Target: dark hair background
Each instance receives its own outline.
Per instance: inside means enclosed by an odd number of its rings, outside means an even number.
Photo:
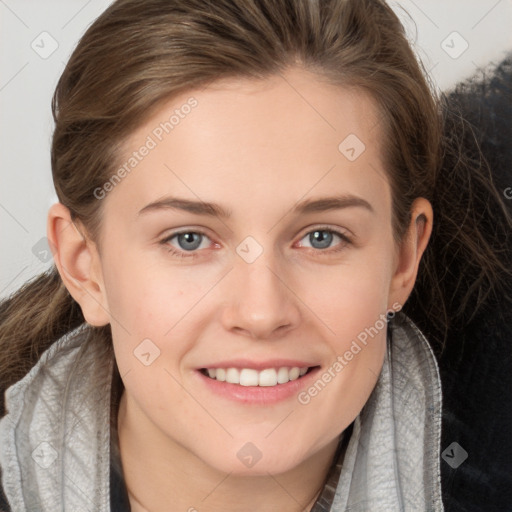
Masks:
[[[438,357],[443,391],[443,417],[441,450],[445,450],[452,442],[456,442],[468,452],[468,459],[455,469],[441,460],[443,501],[447,511],[494,512],[512,510],[512,300],[512,279],[503,282],[502,292],[490,295],[473,319],[450,328],[444,352]],[[453,116],[445,128],[447,137],[453,129],[462,135],[462,150],[477,163],[483,157],[489,166],[498,191],[502,193],[504,207],[512,212],[512,199],[506,199],[505,190],[512,185],[512,56],[508,55],[496,68],[487,70],[459,84],[447,97]],[[496,240],[496,247],[504,264],[512,268],[512,232],[502,232],[493,222],[494,203],[482,201],[478,213],[481,217],[480,221]],[[453,286],[454,281],[463,280],[462,287],[471,287],[473,277],[466,272],[466,261],[455,255],[446,270],[447,286]],[[455,163],[449,157],[443,164],[444,168],[451,168]],[[461,130],[459,115],[466,119],[465,128]]]

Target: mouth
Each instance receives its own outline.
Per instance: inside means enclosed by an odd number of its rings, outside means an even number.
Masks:
[[[319,366],[306,367],[291,366],[281,366],[279,367],[272,367],[259,370],[251,368],[236,368],[232,367],[224,368],[201,368],[199,371],[205,376],[213,380],[246,387],[278,387],[292,381],[300,380]]]

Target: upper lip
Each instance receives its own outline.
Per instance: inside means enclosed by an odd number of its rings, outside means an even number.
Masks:
[[[259,371],[270,368],[293,367],[298,367],[300,368],[317,366],[318,365],[310,362],[288,359],[274,359],[262,361],[255,361],[244,359],[236,359],[232,360],[228,360],[210,363],[199,368],[207,368],[211,369],[216,368],[223,368],[254,369]]]

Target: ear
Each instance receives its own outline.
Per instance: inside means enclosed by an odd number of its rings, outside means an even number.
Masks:
[[[433,223],[433,211],[430,202],[424,198],[418,198],[412,203],[410,222],[409,226],[398,249],[395,270],[391,283],[388,308],[391,308],[390,304],[398,303],[403,306],[413,289],[416,279],[421,258],[426,248],[431,235]]]
[[[62,279],[71,296],[80,304],[86,322],[94,326],[102,326],[109,323],[110,319],[104,286],[99,255],[94,243],[86,238],[78,229],[72,220],[68,209],[59,202],[50,207],[48,214],[47,227],[47,237],[53,253],[55,263]]]

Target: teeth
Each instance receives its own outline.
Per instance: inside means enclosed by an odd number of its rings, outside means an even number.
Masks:
[[[260,372],[259,371],[259,376],[258,385],[261,386],[275,386],[277,383],[277,373],[275,369],[271,368],[270,369],[266,369]]]
[[[307,373],[308,367],[282,367],[278,368],[270,368],[259,371],[254,369],[246,368],[240,370],[236,368],[210,368],[205,371],[210,378],[234,384],[238,384],[244,386],[253,386],[270,387],[296,380]]]
[[[292,367],[289,372],[289,376],[290,380],[295,380],[299,378],[300,370],[298,367]]]
[[[226,382],[230,383],[239,384],[240,382],[240,372],[238,369],[234,368],[228,368],[226,371]]]
[[[277,373],[277,382],[280,384],[286,383],[290,380],[289,377],[289,372],[288,368],[284,367],[280,368]]]
[[[240,373],[239,384],[245,386],[257,386],[259,377],[257,371],[252,369],[243,369]],[[233,382],[236,383],[238,382]]]

